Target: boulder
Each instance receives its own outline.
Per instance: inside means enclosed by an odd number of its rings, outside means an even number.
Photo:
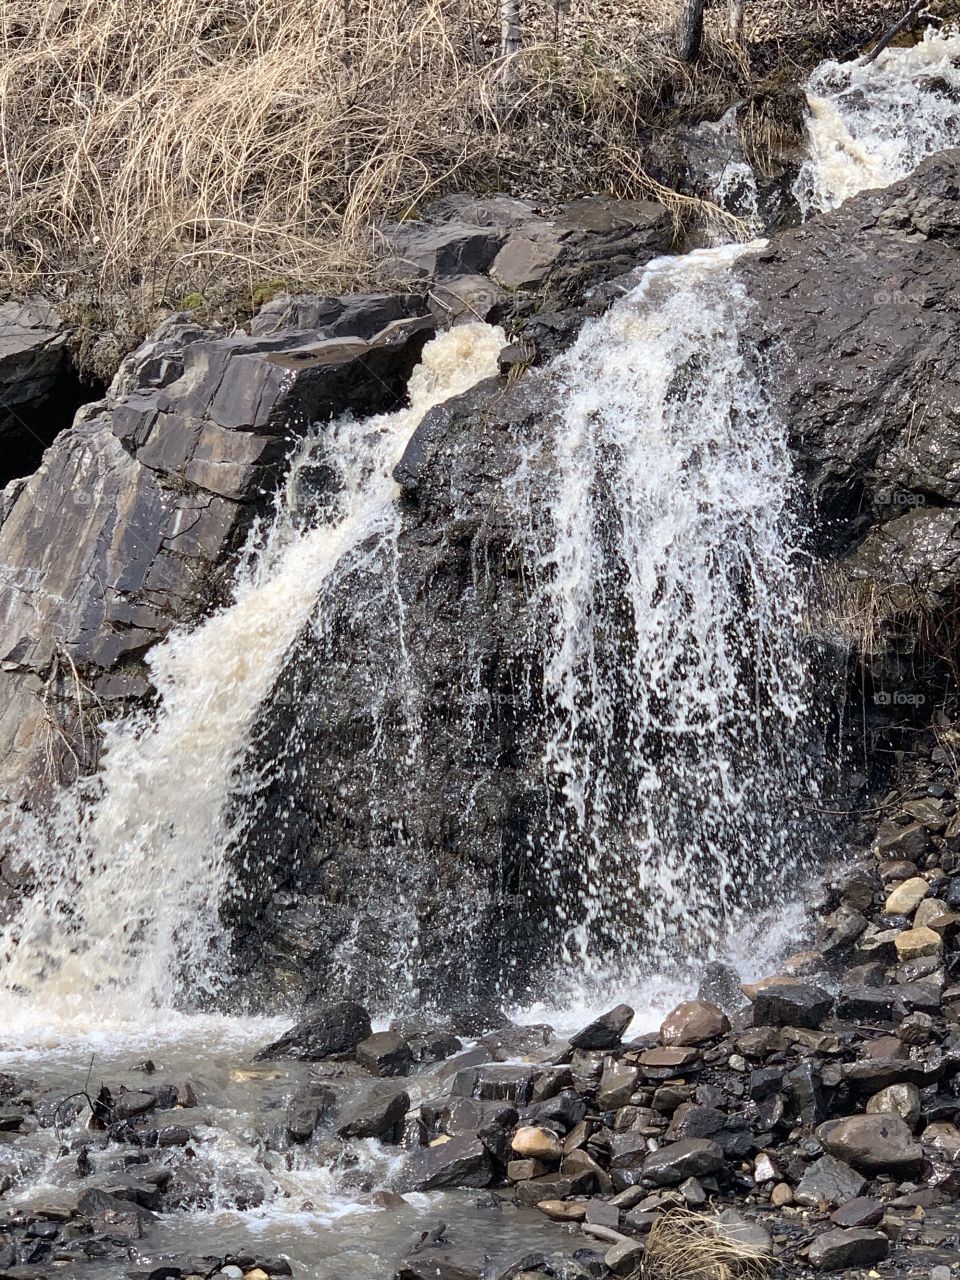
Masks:
[[[809,1247],[808,1259],[812,1267],[821,1271],[836,1271],[870,1266],[885,1259],[889,1252],[889,1238],[882,1233],[865,1229],[833,1229],[817,1237]]]
[[[363,1138],[382,1137],[394,1130],[402,1123],[410,1107],[410,1098],[407,1092],[387,1083],[378,1083],[366,1090],[360,1097],[343,1108],[336,1125],[336,1133],[343,1138]]]
[[[357,1045],[355,1057],[358,1063],[377,1076],[400,1076],[408,1073],[413,1063],[413,1054],[407,1042],[396,1031],[385,1031],[372,1034]]]
[[[598,1107],[604,1110],[614,1110],[627,1104],[637,1087],[640,1075],[639,1070],[625,1063],[610,1059],[605,1062],[596,1097]]]
[[[928,927],[924,926],[904,930],[898,934],[895,940],[895,945],[898,957],[902,961],[907,961],[925,956],[937,955],[943,947],[943,941],[939,933]]]
[[[620,1004],[602,1015],[573,1035],[570,1039],[570,1046],[574,1049],[593,1050],[612,1049],[619,1046],[623,1036],[633,1019],[635,1010],[625,1004]]]
[[[920,1144],[915,1141],[909,1128],[900,1116],[878,1114],[874,1115],[857,1115],[821,1124],[816,1131],[817,1138],[830,1154],[865,1173],[896,1172],[907,1174],[917,1172],[922,1161],[923,1153]]]
[[[884,1206],[881,1201],[861,1196],[848,1201],[835,1210],[830,1216],[833,1223],[839,1227],[847,1228],[876,1226],[881,1223],[884,1215]]]
[[[708,1139],[688,1139],[667,1145],[647,1155],[642,1167],[643,1181],[654,1186],[676,1186],[690,1177],[699,1177],[720,1171],[724,1164],[724,1154],[720,1144]]]
[[[755,1025],[787,1026],[818,1029],[833,1007],[833,999],[828,992],[815,985],[790,982],[758,988],[753,1005],[753,1016]]]
[[[257,1053],[254,1061],[278,1058],[291,1058],[310,1061],[319,1061],[334,1055],[352,1053],[360,1043],[371,1036],[370,1018],[364,1007],[353,1001],[344,1001],[311,1009],[304,1018],[279,1038]]]
[[[463,1135],[419,1149],[408,1156],[395,1180],[395,1189],[401,1193],[463,1187],[487,1187],[494,1178],[493,1164],[488,1150],[478,1138]]]
[[[814,1207],[822,1206],[836,1207],[860,1195],[866,1186],[866,1179],[847,1164],[826,1154],[807,1168],[794,1192],[794,1199],[801,1204]]]
[[[563,1153],[563,1144],[551,1130],[532,1126],[523,1126],[516,1131],[511,1142],[512,1150],[519,1156],[548,1162],[559,1161]]]
[[[323,1083],[307,1082],[292,1097],[287,1107],[285,1122],[285,1131],[289,1140],[295,1143],[303,1143],[309,1140],[321,1119],[331,1112],[336,1102],[336,1093]]]
[[[911,1129],[915,1128],[921,1116],[922,1108],[920,1094],[916,1086],[909,1083],[895,1083],[881,1090],[870,1098],[866,1105],[866,1114],[888,1114],[899,1115]]]
[[[686,1046],[699,1045],[723,1035],[731,1028],[729,1018],[716,1004],[702,1000],[682,1002],[669,1014],[660,1027],[660,1039],[665,1046]]]

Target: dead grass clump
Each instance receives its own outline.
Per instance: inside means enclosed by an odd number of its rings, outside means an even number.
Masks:
[[[760,1280],[766,1280],[770,1262],[768,1251],[756,1245],[746,1231],[742,1232],[719,1217],[677,1209],[662,1215],[654,1224],[649,1234],[641,1270],[631,1280]]]
[[[372,225],[384,219],[410,217],[443,191],[505,189],[547,200],[595,190],[631,197],[658,194],[638,159],[653,130],[680,118],[715,116],[742,94],[750,72],[746,53],[728,39],[725,4],[711,5],[702,55],[693,69],[678,62],[676,28],[683,0],[527,0],[522,9],[523,46],[507,66],[500,55],[499,0],[4,0],[0,7],[0,270],[7,292],[41,291],[68,302],[77,327],[107,328],[120,335],[113,354],[181,301],[201,299],[209,316],[249,308],[270,284],[335,291],[375,280]],[[747,44],[768,5],[748,6]],[[810,4],[777,5],[787,18],[796,9],[809,22]]]

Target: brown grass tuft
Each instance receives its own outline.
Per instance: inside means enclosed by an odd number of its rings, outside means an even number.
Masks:
[[[654,127],[679,118],[716,115],[742,93],[750,70],[744,51],[728,44],[723,3],[711,6],[703,55],[692,70],[677,61],[675,29],[682,0],[529,0],[523,8],[524,44],[507,78],[499,50],[498,0],[0,0],[0,274],[8,292],[39,290],[69,301],[75,321],[118,331],[120,348],[169,308],[231,314],[275,288],[341,290],[374,279],[372,226],[384,218],[408,218],[443,191],[505,189],[547,200],[592,190],[641,197],[657,190],[638,159]],[[778,10],[804,12],[805,31],[815,27],[809,4],[797,1]],[[757,25],[769,5],[748,6],[748,39],[753,8]],[[515,86],[508,105],[503,102],[505,80]]]
[[[717,1217],[676,1208],[664,1214],[654,1224],[649,1234],[641,1271],[630,1280],[755,1280],[766,1280],[770,1267],[770,1259],[767,1253],[755,1247],[746,1239],[741,1239]]]

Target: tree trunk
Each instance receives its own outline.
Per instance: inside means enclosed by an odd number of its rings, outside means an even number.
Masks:
[[[505,58],[511,58],[519,52],[521,44],[520,0],[501,0],[501,55]]]
[[[517,65],[517,55],[521,49],[522,39],[520,13],[520,0],[500,0],[501,34],[501,45],[500,50],[503,63],[501,74],[501,110],[508,115],[512,105],[512,98],[518,82]]]
[[[741,42],[744,15],[744,0],[730,0],[729,9],[729,36],[732,43],[737,44]]]
[[[694,62],[699,55],[702,43],[706,0],[686,0],[680,28],[680,41],[679,58],[685,63]]]

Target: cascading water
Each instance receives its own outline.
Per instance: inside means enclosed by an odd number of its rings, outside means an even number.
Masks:
[[[543,680],[549,714],[543,768],[555,802],[544,871],[565,929],[565,952],[575,974],[611,974],[611,987],[702,952],[732,931],[741,908],[754,909],[788,888],[804,860],[804,812],[813,783],[807,755],[809,682],[802,644],[804,590],[785,436],[738,341],[738,314],[748,304],[730,269],[744,249],[734,247],[661,260],[649,265],[636,288],[604,317],[589,324],[556,370],[558,413],[526,465],[554,469],[556,478],[541,548],[537,615],[548,619]]]
[[[809,155],[802,167],[793,190],[804,213],[833,208],[861,190],[886,186],[908,175],[927,155],[957,145],[960,140],[960,33],[928,31],[915,47],[886,49],[873,61],[823,62],[811,76],[806,87],[809,110]]]
[[[409,407],[363,421],[346,417],[306,440],[291,469],[285,495],[262,550],[251,556],[237,583],[234,602],[192,631],[177,633],[152,653],[150,665],[159,700],[157,712],[114,723],[107,728],[102,769],[91,793],[65,796],[52,830],[39,831],[32,853],[38,887],[4,940],[11,956],[3,974],[3,986],[62,1014],[73,1012],[83,1021],[95,1010],[139,1016],[146,1005],[170,1005],[186,984],[212,989],[219,975],[223,932],[218,913],[232,872],[227,854],[238,836],[236,812],[227,804],[234,790],[246,784],[236,775],[254,716],[276,681],[291,646],[335,578],[396,531],[398,517],[393,469],[416,426],[431,407],[496,373],[504,332],[484,324],[457,327],[429,344],[409,386]],[[319,451],[337,476],[334,493],[321,517],[304,527],[298,499],[298,479]]]

